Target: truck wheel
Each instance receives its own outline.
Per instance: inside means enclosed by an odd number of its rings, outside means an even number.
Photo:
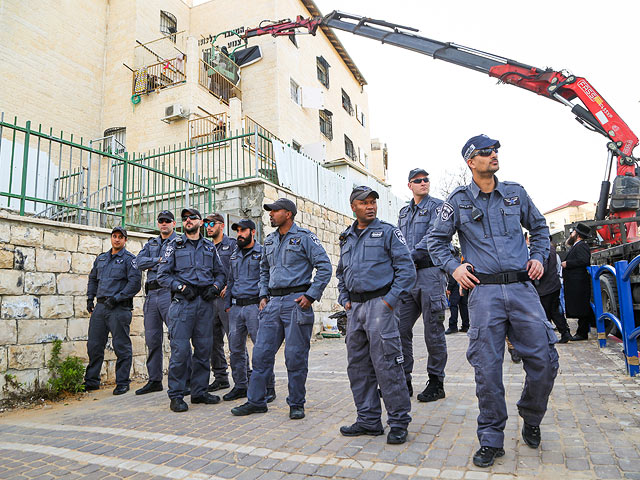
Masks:
[[[601,291],[603,308],[603,312],[609,312],[619,318],[617,288],[616,290],[615,280],[609,276],[603,275],[600,280]],[[605,336],[613,335],[621,339],[621,334],[615,324],[610,319],[605,319]]]

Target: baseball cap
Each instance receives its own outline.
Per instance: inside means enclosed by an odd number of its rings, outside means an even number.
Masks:
[[[470,138],[465,144],[462,149],[461,153],[465,161],[469,160],[473,155],[476,150],[483,149],[489,147],[494,146],[499,149],[500,143],[498,140],[492,139],[486,135],[482,134]]]
[[[297,208],[294,202],[288,199],[284,198],[279,198],[274,202],[270,204],[264,204],[264,209],[268,211],[284,209],[290,211],[293,215],[297,214]]]
[[[157,217],[157,220],[166,219],[171,220],[169,221],[174,221],[175,219],[174,215],[171,211],[167,210],[164,210],[160,212]]]
[[[128,235],[126,229],[125,229],[121,226],[116,226],[114,227],[113,228],[111,234],[118,232],[122,234],[125,238],[128,238]]]
[[[379,197],[379,193],[369,187],[364,185],[362,186],[358,186],[353,189],[350,198],[350,204],[355,200],[363,200],[372,195],[377,199]]]
[[[232,224],[231,228],[234,232],[238,230],[238,228],[251,229],[256,229],[256,225],[255,224],[252,220],[248,219],[244,219]]]
[[[202,217],[200,213],[197,209],[188,207],[186,208],[184,208],[181,213],[181,217],[183,218],[188,215],[197,215],[201,220],[202,218]]]
[[[213,213],[206,216],[205,219],[209,221],[225,223],[224,217],[221,214],[217,213]]]
[[[427,176],[429,175],[427,171],[421,168],[413,168],[409,173],[408,181],[409,179],[409,181],[419,174],[423,174]]]

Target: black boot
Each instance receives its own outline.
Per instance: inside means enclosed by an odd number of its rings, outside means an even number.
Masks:
[[[491,447],[484,446],[474,453],[473,462],[476,466],[485,468],[493,465],[495,458],[504,456],[505,453],[503,448]]]
[[[163,390],[163,386],[161,381],[149,381],[149,382],[139,389],[135,391],[136,396],[137,395],[141,395],[153,392],[158,392]]]
[[[429,380],[425,389],[421,393],[417,395],[417,399],[421,402],[430,402],[435,401],[439,399],[445,398],[445,392],[443,386],[443,382],[435,375],[429,374]]]

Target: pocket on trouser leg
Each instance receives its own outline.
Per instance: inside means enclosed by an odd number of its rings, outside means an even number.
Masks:
[[[293,320],[295,320],[298,325],[314,325],[314,313],[311,307],[305,310],[296,305],[293,312],[294,317]]]
[[[553,369],[557,371],[559,364],[559,356],[555,347],[555,344],[558,340],[556,335],[551,328],[546,328],[547,336],[549,344],[548,349],[549,347],[549,352],[550,362]]]
[[[430,312],[443,312],[447,308],[446,297],[443,295],[431,295],[430,298]],[[444,321],[444,316],[443,319]]]
[[[467,335],[469,339],[469,343],[466,355],[467,359],[471,365],[475,368],[479,367],[480,362],[478,358],[478,352],[480,347],[478,339],[479,337],[479,328],[475,327],[472,327],[468,329]]]
[[[395,365],[402,365],[404,362],[402,351],[400,336],[398,332],[380,333],[383,353],[385,359],[389,364],[390,366]]]

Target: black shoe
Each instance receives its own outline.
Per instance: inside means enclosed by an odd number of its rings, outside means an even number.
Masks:
[[[562,344],[567,343],[572,339],[572,337],[569,332],[564,332],[566,333],[561,334],[561,337],[558,342]]]
[[[230,384],[228,380],[219,380],[217,379],[208,386],[207,391],[210,392],[228,388],[230,387]]]
[[[493,465],[495,458],[504,456],[505,452],[503,448],[491,447],[483,446],[474,454],[473,458],[473,462],[476,466],[485,468]]]
[[[521,358],[519,354],[517,353],[515,349],[508,349],[511,359],[513,363],[519,363],[521,362]]]
[[[523,439],[528,446],[532,448],[538,448],[540,444],[541,438],[540,427],[531,425],[525,422],[522,429],[522,435]]]
[[[445,331],[445,335],[453,334],[458,332],[458,329],[456,328],[454,329],[450,327],[446,330]]]
[[[370,430],[360,425],[357,422],[349,426],[340,426],[340,433],[344,436],[359,436],[363,435],[378,436],[384,434],[384,428]]]
[[[432,402],[440,399],[445,398],[445,393],[443,387],[443,383],[435,376],[429,375],[429,380],[425,389],[421,393],[417,395],[417,399],[421,402]]]
[[[397,427],[391,427],[389,432],[387,436],[387,444],[402,444],[406,442],[408,434],[407,428]]]
[[[149,393],[163,391],[163,386],[161,381],[149,381],[148,383],[139,389],[135,391],[136,396],[137,395],[143,395]]]
[[[113,395],[121,395],[129,391],[129,385],[127,384],[123,384],[125,385],[117,385],[113,391]]]
[[[172,398],[170,404],[170,409],[174,412],[184,412],[188,411],[188,406],[186,402],[181,398]]]
[[[468,327],[462,327],[459,331],[463,333],[464,333],[468,332]]]
[[[588,336],[576,334],[569,339],[572,341],[581,341],[588,340]]]
[[[412,384],[410,380],[407,380],[407,387],[409,392],[409,396],[412,397],[414,392],[413,389]]]
[[[300,406],[291,406],[290,409],[289,418],[292,419],[302,419],[306,416],[305,415],[304,407]]]
[[[234,386],[234,388],[222,397],[224,401],[229,401],[247,397],[247,389],[245,388],[239,388]]]
[[[191,403],[194,404],[216,404],[220,402],[221,400],[219,396],[210,394],[205,392],[205,393],[200,396],[196,397],[191,396]]]
[[[100,385],[87,384],[86,382],[83,383],[84,391],[93,391],[98,390],[100,389]]]
[[[276,394],[275,388],[267,388],[266,402],[269,403],[273,402],[276,398],[277,397]]]
[[[256,413],[264,413],[268,411],[267,406],[256,406],[248,402],[247,403],[231,409],[231,413],[235,416],[244,416]]]

